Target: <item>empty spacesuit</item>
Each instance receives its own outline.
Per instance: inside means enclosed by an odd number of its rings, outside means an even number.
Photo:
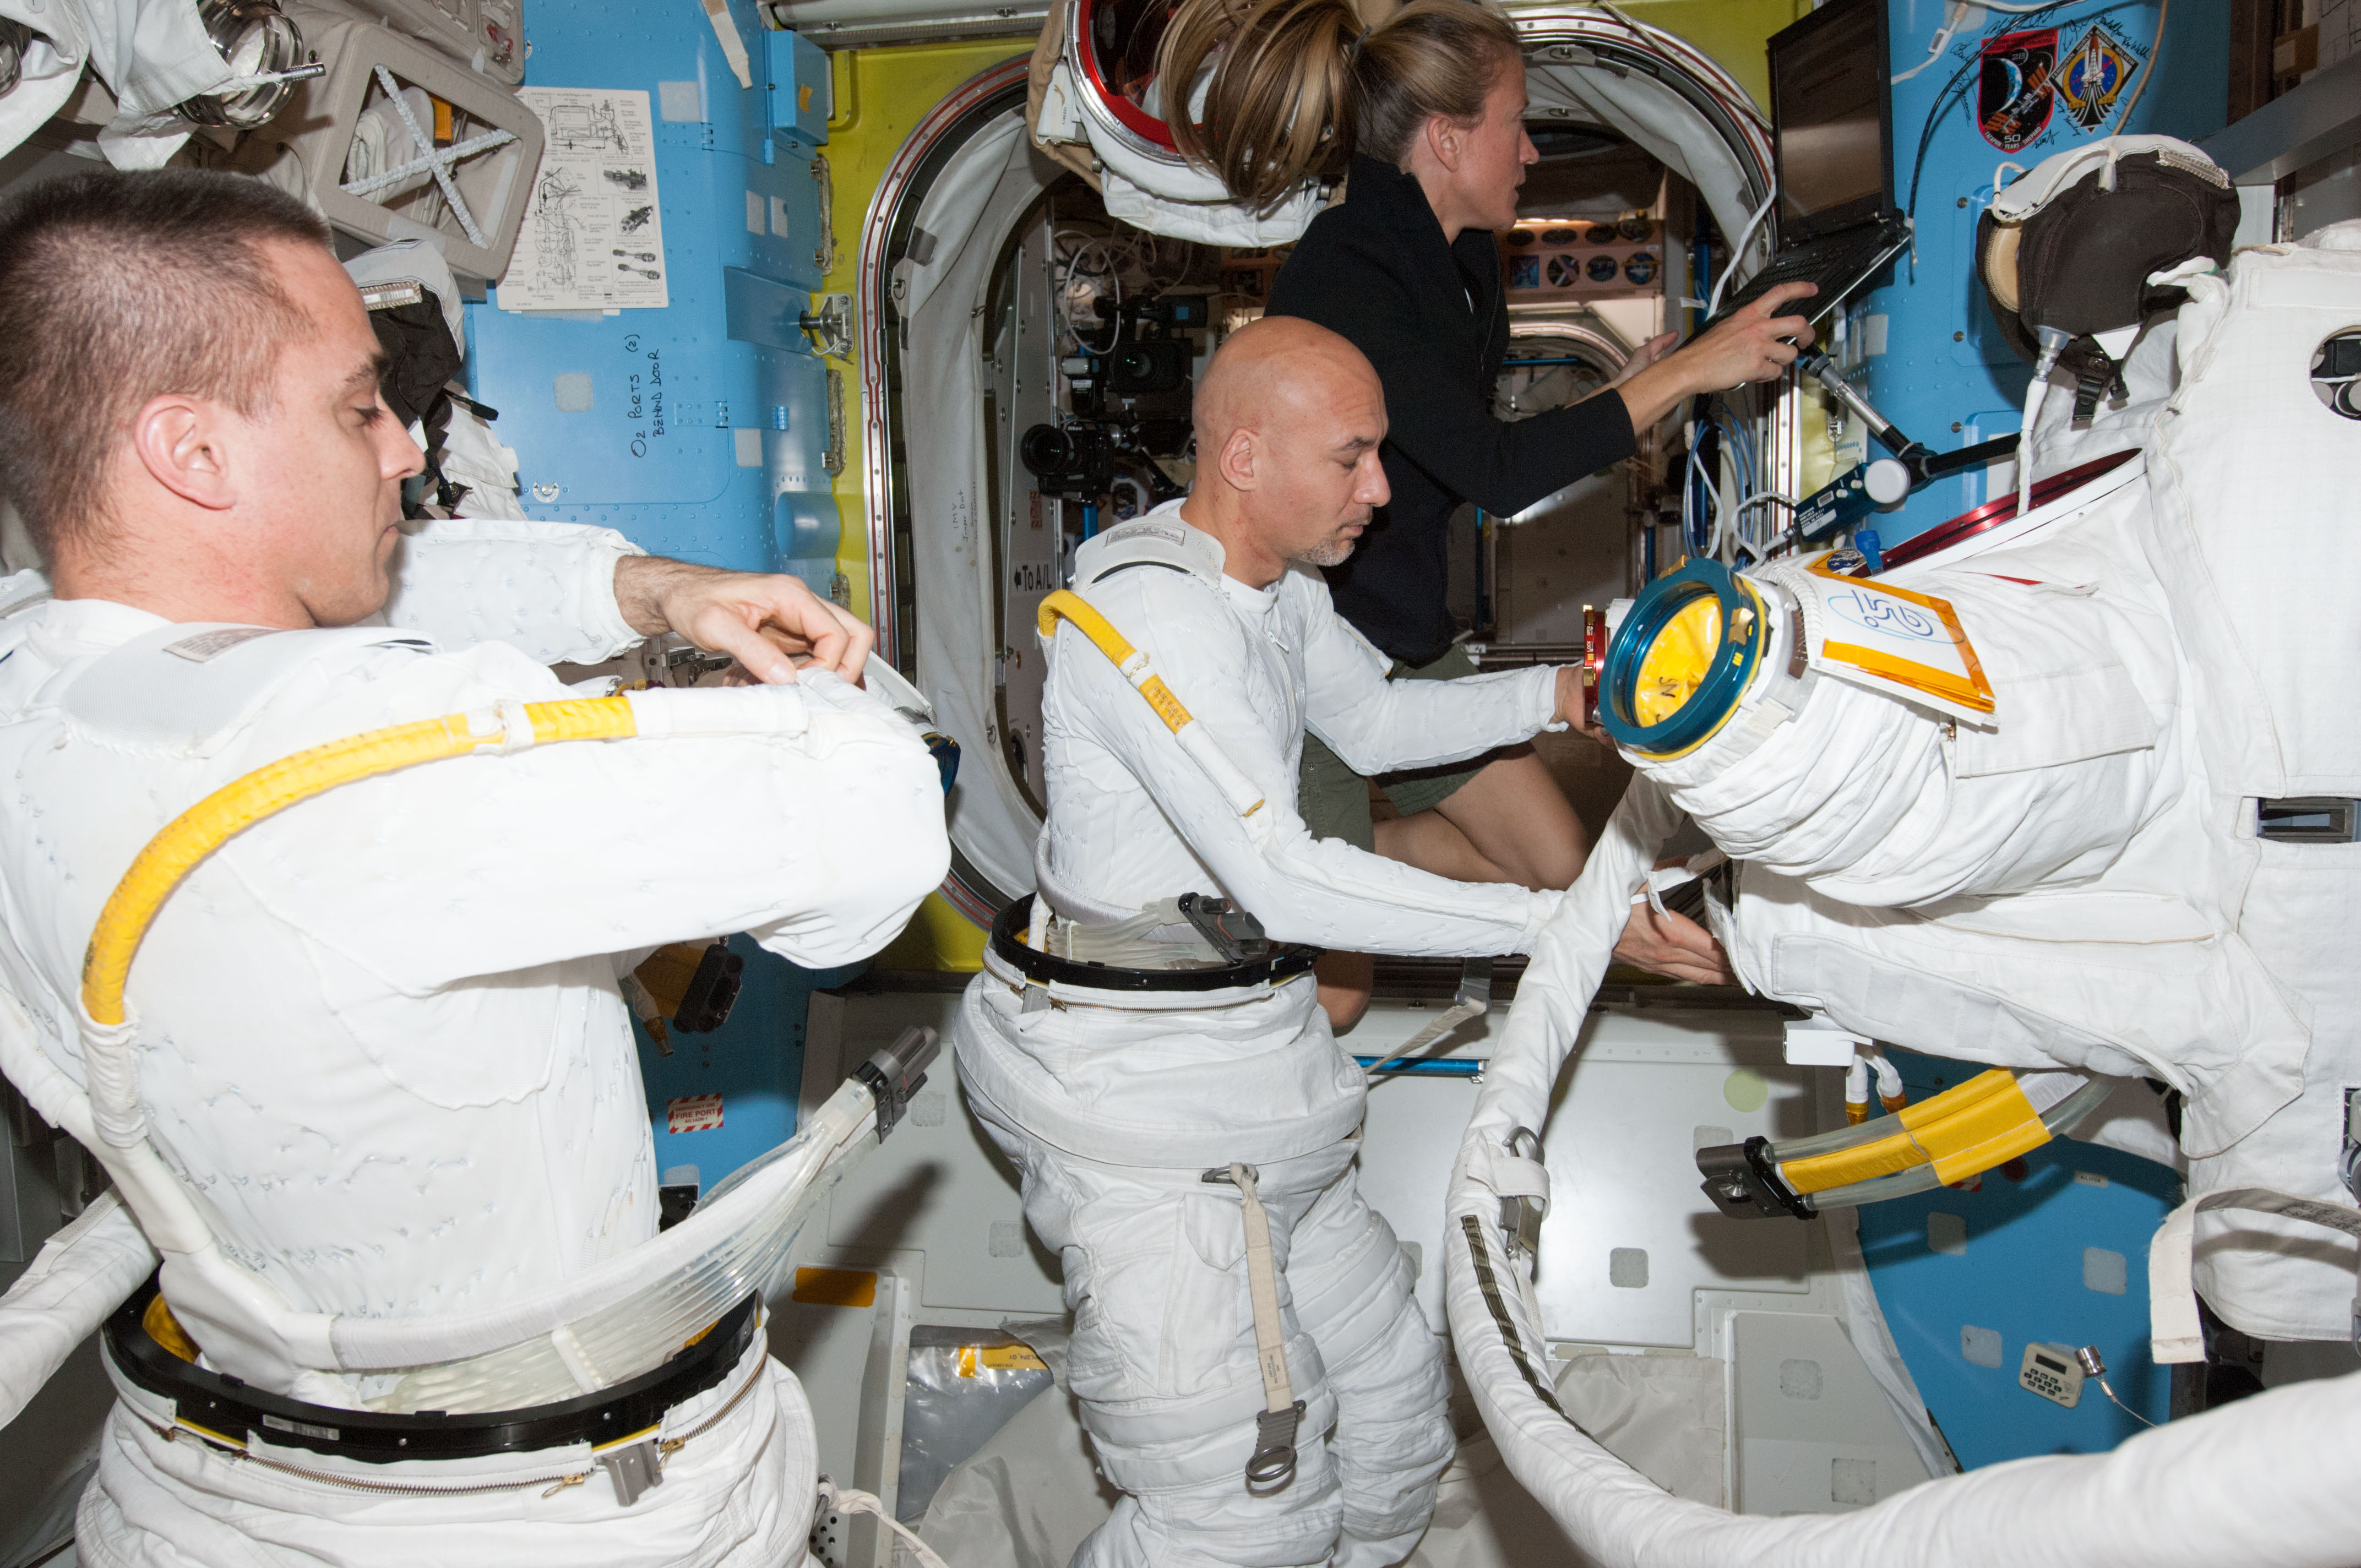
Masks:
[[[2196,1284],[2231,1324],[2268,1339],[2345,1340],[2356,1328],[2347,1101],[2360,1075],[2352,969],[2335,945],[2353,919],[2356,732],[2328,672],[2348,656],[2361,422],[2346,402],[2361,341],[2361,223],[2183,273],[2176,387],[2095,434],[2076,432],[2075,462],[2097,464],[2025,516],[2000,503],[1935,532],[1926,554],[1871,578],[1859,561],[1792,560],[1735,575],[1703,562],[1650,586],[1620,628],[1602,677],[1602,711],[1641,773],[1540,944],[1481,1090],[1447,1201],[1446,1301],[1463,1370],[1509,1467],[1590,1559],[1615,1565],[1827,1567],[1867,1562],[2344,1565],[2361,1525],[2349,1462],[2361,1433],[2361,1374],[2290,1385],[2140,1433],[2108,1454],[2034,1457],[1935,1480],[1855,1512],[1758,1519],[1667,1497],[1569,1421],[1536,1369],[1546,1354],[1530,1273],[1503,1214],[1550,1196],[1550,1175],[1518,1154],[1518,1128],[1540,1126],[1603,966],[1603,937],[1685,812],[1729,853],[1734,872],[1714,907],[1733,966],[1752,987],[1876,1038],[2001,1067],[2154,1078],[2179,1091],[2192,1200],[2162,1227],[2148,1270],[2158,1362],[2201,1358],[2185,1225],[2194,1218]],[[2001,1113],[1969,1169],[2049,1135]],[[1764,1196],[1789,1169],[1748,1146]]]
[[[1738,862],[1721,931],[1736,969],[1756,988],[1875,1038],[1996,1066],[2158,1079],[2178,1091],[2192,1190],[2262,1186],[2350,1208],[2346,1097],[2361,1079],[2352,971],[2334,945],[2355,916],[2354,798],[2361,795],[2361,740],[2328,673],[2343,654],[2361,482],[2361,422],[2336,401],[2350,378],[2336,345],[2361,336],[2361,225],[2341,224],[2292,246],[2245,250],[2225,273],[2182,269],[2176,389],[2134,423],[2069,493],[2014,521],[2004,516],[1855,589],[1834,587],[1826,565],[1778,564],[1751,574],[1771,639],[1739,697],[1687,708],[1719,728],[1662,746],[1625,728],[1626,752]],[[2198,1218],[2197,1283],[2233,1326],[2266,1339],[2345,1339],[2353,1332],[2356,1253],[2351,1240],[2277,1216],[2221,1212]],[[1977,667],[1983,696],[1882,678],[1856,609],[1894,630],[1916,610],[1883,590],[1917,597],[1931,638]]]

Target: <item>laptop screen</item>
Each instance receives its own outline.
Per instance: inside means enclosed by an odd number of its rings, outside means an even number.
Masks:
[[[1876,216],[1890,205],[1882,0],[1836,0],[1769,41],[1780,242],[1790,246]]]

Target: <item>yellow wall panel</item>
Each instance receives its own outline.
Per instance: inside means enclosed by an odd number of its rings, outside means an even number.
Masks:
[[[826,291],[855,294],[862,229],[875,187],[913,129],[954,89],[991,65],[1031,52],[1031,39],[1003,38],[835,52],[831,57],[836,118],[831,118],[827,153],[831,179],[831,220],[837,239],[836,267],[825,278]],[[834,488],[842,523],[837,567],[850,582],[850,606],[866,619],[871,603],[862,429],[859,405],[859,377],[854,365],[837,363],[845,377],[847,452]]]

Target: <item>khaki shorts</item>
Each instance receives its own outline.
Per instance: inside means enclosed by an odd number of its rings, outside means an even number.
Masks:
[[[1342,839],[1364,850],[1375,851],[1374,827],[1367,779],[1356,773],[1315,736],[1306,732],[1299,777],[1299,810],[1313,839]],[[1438,806],[1482,771],[1483,758],[1466,763],[1407,771],[1383,775],[1378,783],[1400,815],[1409,816]],[[1450,680],[1478,674],[1478,666],[1462,646],[1455,644],[1435,661],[1414,668],[1396,662],[1390,679]]]

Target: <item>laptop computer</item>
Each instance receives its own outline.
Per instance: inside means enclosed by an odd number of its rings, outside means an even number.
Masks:
[[[1895,203],[1886,0],[1832,0],[1768,40],[1775,201],[1771,215],[1775,249],[1768,263],[1725,299],[1710,327],[1781,283],[1809,280],[1818,291],[1789,307],[1817,325],[1908,245],[1912,227]]]

